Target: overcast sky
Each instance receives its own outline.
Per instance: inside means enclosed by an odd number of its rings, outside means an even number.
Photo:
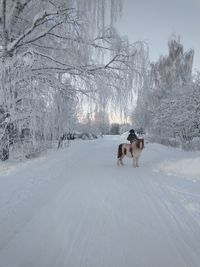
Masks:
[[[182,44],[184,45],[184,52],[193,47],[195,52],[193,70],[198,69],[200,72],[200,0],[123,0],[124,5],[121,21],[119,22],[118,29],[121,35],[127,35],[131,43],[139,40],[148,42],[150,49],[150,59],[153,61],[157,61],[160,54],[164,55],[168,54],[168,48],[167,44],[169,36],[173,33],[180,35]]]

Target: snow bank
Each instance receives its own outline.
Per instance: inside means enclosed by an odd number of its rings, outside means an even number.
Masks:
[[[161,171],[165,172],[170,175],[174,175],[187,177],[191,177],[196,178],[200,180],[200,157],[196,157],[198,158],[188,158],[179,160],[171,161],[165,161],[157,165],[155,171]]]

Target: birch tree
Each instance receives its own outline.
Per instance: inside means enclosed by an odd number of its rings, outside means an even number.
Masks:
[[[190,143],[188,146],[193,147],[191,143],[195,137],[199,137],[200,133],[199,128],[199,117],[200,113],[199,106],[199,83],[198,74],[194,82],[192,75],[192,69],[194,50],[189,50],[185,52],[179,38],[172,36],[169,41],[169,55],[161,58],[157,63],[151,65],[146,77],[146,82],[139,94],[136,109],[134,113],[134,119],[136,120],[137,126],[145,127],[148,132],[154,137],[153,139],[166,144],[173,144],[177,143],[175,139],[178,139],[179,144],[186,148],[186,143]]]
[[[127,39],[122,39],[117,33],[114,26],[122,7],[121,1],[117,0],[75,0],[54,0],[50,1],[28,0],[0,0],[0,65],[1,71],[0,104],[4,113],[1,117],[2,125],[1,146],[9,147],[11,143],[7,128],[9,126],[15,134],[14,144],[23,143],[22,132],[26,132],[32,145],[32,151],[42,148],[39,141],[46,141],[51,136],[58,138],[62,131],[66,131],[71,121],[75,119],[77,100],[77,96],[93,94],[98,95],[106,95],[105,91],[108,87],[110,94],[122,97],[122,90],[126,94],[131,94],[133,80],[139,79],[138,70],[142,57],[145,52],[142,44],[138,42],[131,46]],[[98,84],[99,79],[103,85],[100,90]],[[52,123],[53,116],[56,123],[56,127]],[[68,81],[67,86],[65,82],[66,76]],[[40,126],[45,124],[45,128]]]

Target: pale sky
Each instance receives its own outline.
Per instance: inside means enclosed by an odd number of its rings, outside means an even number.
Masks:
[[[194,57],[193,72],[197,69],[200,71],[200,0],[123,0],[123,12],[121,20],[118,24],[118,29],[121,35],[127,35],[131,43],[138,40],[145,41],[149,44],[151,61],[156,61],[159,59],[159,55],[168,55],[168,48],[167,44],[169,37],[172,33],[175,33],[181,37],[181,42],[184,47],[184,52],[191,48],[194,48]]]

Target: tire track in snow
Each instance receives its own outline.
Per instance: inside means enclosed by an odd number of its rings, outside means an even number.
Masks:
[[[198,224],[194,220],[191,216],[184,208],[178,198],[176,198],[165,188],[161,188],[153,183],[151,179],[143,186],[147,187],[148,192],[151,192],[150,196],[147,195],[148,201],[153,201],[155,207],[159,207],[156,209],[162,213],[162,217],[158,212],[157,214],[165,227],[171,240],[170,241],[172,244],[174,240],[173,248],[177,251],[181,258],[185,259],[182,266],[189,266],[192,262],[192,266],[199,266],[200,252],[200,237],[199,239],[200,228]]]

